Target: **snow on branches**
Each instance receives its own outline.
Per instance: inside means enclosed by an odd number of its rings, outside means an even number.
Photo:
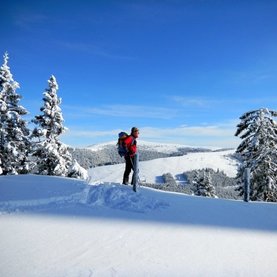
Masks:
[[[33,144],[32,154],[34,158],[34,173],[39,174],[47,175],[66,176],[80,178],[87,178],[85,171],[72,157],[68,150],[68,147],[59,141],[59,136],[64,133],[66,129],[63,125],[64,120],[62,114],[61,107],[60,109],[61,100],[57,95],[58,85],[55,77],[52,75],[48,81],[48,87],[43,94],[43,105],[40,109],[42,113],[41,115],[37,115],[32,121],[36,126],[32,133],[32,138],[35,140]]]
[[[210,173],[208,169],[207,169],[200,171],[196,171],[195,175],[192,182],[194,186],[193,190],[195,195],[200,196],[216,197],[215,188],[212,184]]]
[[[14,81],[8,65],[8,54],[5,52],[4,58],[4,62],[0,69],[0,169],[1,167],[0,174],[11,174],[28,173],[28,166],[27,157],[30,144],[28,137],[29,133],[29,129],[27,127],[27,122],[21,118],[27,114],[27,110],[19,104],[21,97],[16,91],[19,87],[18,83]]]
[[[240,117],[241,121],[237,126],[237,130],[234,136],[239,136],[242,140],[241,144],[237,148],[236,152],[240,154],[242,158],[242,164],[237,176],[239,185],[239,190],[241,195],[244,195],[243,176],[245,168],[249,168],[251,176],[250,187],[250,199],[254,201],[256,200],[269,201],[277,201],[277,124],[273,118],[277,116],[277,112],[263,108],[262,109],[251,111],[244,114]]]
[[[5,52],[3,65],[0,68],[0,175],[32,173],[73,177],[87,179],[87,172],[72,157],[68,150],[67,146],[60,142],[58,138],[66,129],[63,125],[63,118],[60,106],[61,102],[57,95],[58,85],[53,74],[48,81],[48,87],[44,92],[43,97],[44,105],[40,109],[42,114],[35,117],[32,122],[36,125],[32,133],[27,127],[27,122],[21,118],[27,114],[27,110],[18,103],[22,97],[16,91],[19,87],[18,83],[14,81],[8,65],[8,54]]]

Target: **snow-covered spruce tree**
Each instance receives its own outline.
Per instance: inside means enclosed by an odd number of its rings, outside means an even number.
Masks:
[[[212,183],[210,175],[211,174],[207,171],[209,170],[201,170],[203,171],[196,172],[194,179],[193,177],[194,190],[194,194],[198,196],[205,196],[212,197],[216,197],[215,189]]]
[[[27,158],[30,145],[29,138],[28,139],[29,131],[26,121],[22,119],[22,116],[26,115],[27,111],[23,106],[19,105],[19,102],[22,97],[16,91],[19,87],[18,83],[14,81],[8,65],[8,54],[5,52],[4,58],[4,62],[0,69],[0,160],[1,174],[5,175],[10,174],[19,174],[28,173],[28,163]]]
[[[72,155],[68,152],[68,147],[59,140],[59,136],[67,130],[63,125],[64,120],[62,114],[61,107],[60,109],[61,100],[57,95],[58,85],[54,76],[52,75],[48,81],[49,86],[43,93],[44,97],[43,98],[44,103],[40,110],[43,114],[35,116],[35,119],[31,121],[36,125],[32,133],[33,144],[32,155],[34,158],[33,172],[36,174],[61,176],[65,176],[79,178],[87,178],[86,172],[76,161],[72,159]]]
[[[262,109],[251,111],[244,114],[240,117],[241,121],[235,134],[235,136],[239,136],[243,140],[236,150],[236,152],[240,154],[242,158],[242,163],[237,175],[239,187],[240,195],[244,195],[243,175],[245,168],[250,168],[250,199],[253,201],[264,201],[277,202],[277,124],[273,118],[277,116],[277,112],[263,108]]]

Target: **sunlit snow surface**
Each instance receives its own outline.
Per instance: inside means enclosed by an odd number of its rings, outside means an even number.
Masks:
[[[145,182],[152,183],[159,181],[161,175],[170,172],[174,177],[182,175],[185,171],[189,171],[194,169],[211,168],[215,170],[222,170],[230,177],[235,177],[236,175],[238,163],[237,160],[233,159],[230,155],[234,154],[234,150],[226,150],[228,151],[193,153],[188,153],[187,155],[175,157],[163,158],[147,161],[140,162],[139,169],[139,175]],[[124,164],[115,164],[117,165],[102,166],[90,169],[89,174],[92,182],[122,182],[122,178],[124,170]]]
[[[277,205],[269,203],[249,203],[189,196],[180,194],[157,191],[141,187],[138,193],[134,193],[131,187],[113,183],[87,184],[81,181],[66,178],[25,175],[23,176],[0,176],[0,276],[7,276],[211,276],[275,276],[277,268]]]

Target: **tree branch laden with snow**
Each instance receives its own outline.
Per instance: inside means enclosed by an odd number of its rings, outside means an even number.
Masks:
[[[236,150],[236,152],[240,154],[243,160],[237,176],[240,194],[243,196],[244,192],[243,175],[246,167],[250,169],[250,174],[251,178],[250,183],[250,199],[254,201],[258,200],[277,202],[277,124],[273,118],[277,116],[277,112],[263,108],[262,109],[251,111],[244,114],[240,117],[241,121],[235,134],[235,136],[239,136],[243,140]]]
[[[28,136],[30,131],[27,127],[27,122],[21,118],[27,114],[27,110],[18,103],[22,97],[16,91],[19,87],[18,83],[14,81],[8,65],[8,53],[5,53],[4,58],[4,62],[0,69],[0,164],[1,170],[0,174],[6,175],[11,174],[28,173],[28,160],[27,158],[30,144]]]

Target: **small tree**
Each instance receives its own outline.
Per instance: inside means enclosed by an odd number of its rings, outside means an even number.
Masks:
[[[215,189],[212,183],[209,171],[207,170],[203,170],[200,172],[196,172],[194,179],[193,177],[194,191],[195,195],[201,196],[216,197]]]
[[[241,121],[235,134],[235,136],[239,136],[243,140],[236,150],[236,152],[240,154],[242,158],[242,163],[237,175],[239,187],[240,195],[244,195],[243,174],[246,168],[250,168],[250,199],[253,201],[259,200],[266,201],[277,201],[277,125],[273,118],[277,116],[277,112],[264,108],[257,110],[251,111],[244,114],[240,117]]]
[[[31,121],[38,126],[33,129],[32,137],[35,141],[33,147],[32,155],[35,157],[33,171],[37,174],[76,177],[84,177],[83,173],[77,171],[82,169],[75,164],[78,162],[72,160],[72,157],[67,148],[63,143],[59,141],[59,136],[67,130],[63,125],[64,120],[62,114],[60,106],[61,100],[57,95],[58,85],[54,76],[52,75],[48,81],[49,87],[45,90],[43,99],[44,103],[40,110],[43,114],[35,116],[35,119]]]
[[[0,69],[0,161],[1,173],[5,175],[8,174],[28,173],[28,166],[27,157],[30,144],[28,136],[30,131],[27,127],[27,122],[21,118],[27,114],[27,110],[19,104],[21,97],[16,91],[19,87],[18,83],[14,81],[8,65],[8,54],[5,52],[4,59],[4,63]]]

